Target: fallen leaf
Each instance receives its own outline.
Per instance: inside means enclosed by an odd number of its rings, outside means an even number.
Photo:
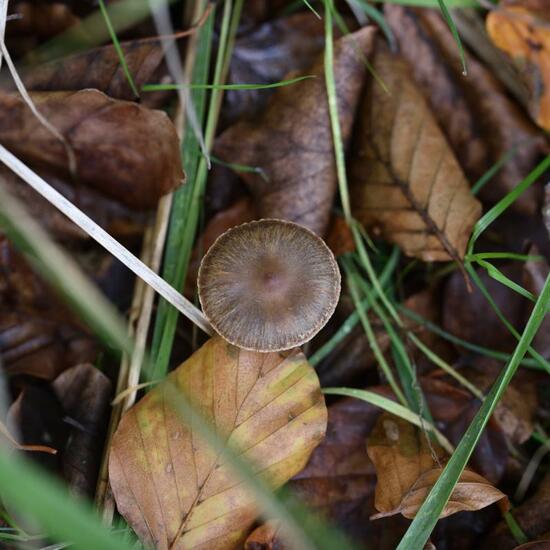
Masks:
[[[266,84],[281,81],[289,71],[301,71],[307,69],[324,47],[324,22],[316,17],[311,11],[293,13],[287,17],[269,20],[252,28],[251,31],[237,38],[233,52],[228,77],[230,83]],[[228,90],[224,97],[225,104],[222,110],[222,119],[225,127],[242,117],[249,119],[259,115],[275,91],[268,90]]]
[[[146,213],[133,210],[87,187],[70,185],[52,175],[48,175],[47,180],[54,188],[95,221],[109,233],[120,239],[132,237],[139,237],[144,231],[147,220]],[[29,214],[59,241],[89,240],[90,237],[26,183],[9,170],[0,168],[0,182],[7,188],[9,192],[24,203]]]
[[[461,169],[419,90],[410,77],[408,68],[403,60],[387,51],[381,41],[377,46],[373,62],[374,69],[387,87],[388,92],[374,79],[369,80],[365,97],[360,107],[358,137],[351,160],[351,184],[352,206],[357,219],[386,239],[400,246],[406,254],[428,261],[462,260],[471,231],[481,212],[481,205],[472,195]]]
[[[457,512],[479,510],[499,501],[505,509],[509,509],[508,499],[505,494],[492,485],[483,477],[466,469],[462,474],[440,516],[441,519]],[[383,517],[387,515],[401,513],[405,518],[413,519],[443,470],[439,468],[435,468],[423,473],[407,493],[397,508],[391,511],[378,514],[374,517]]]
[[[434,442],[428,442],[426,434],[407,421],[385,412],[379,418],[373,430],[367,440],[367,452],[376,469],[377,481],[375,493],[375,508],[383,514],[393,513],[400,505],[411,488],[423,474],[436,466],[435,453],[443,458],[443,450]]]
[[[20,37],[23,35],[28,35],[34,40],[48,38],[60,33],[70,27],[78,23],[79,19],[75,15],[70,7],[61,2],[46,2],[21,1],[10,4],[10,12],[19,16],[8,24],[6,28],[8,35]]]
[[[276,218],[293,221],[307,227],[320,235],[324,234],[328,225],[337,182],[332,137],[324,77],[323,60],[321,57],[307,73],[316,77],[279,89],[262,116],[253,121],[243,121],[230,128],[217,139],[215,153],[228,162],[261,168],[265,177],[249,172],[240,174],[252,191],[260,217]],[[375,30],[369,26],[335,42],[334,69],[343,141],[348,142],[366,68],[362,56],[370,53]]]
[[[43,445],[59,451],[55,454],[47,453],[30,453],[25,456],[46,469],[57,474],[60,470],[61,458],[61,452],[67,439],[68,427],[63,421],[63,410],[59,402],[49,387],[28,384],[19,394],[8,410],[6,424],[11,434],[24,445]]]
[[[325,439],[314,451],[306,468],[291,480],[287,486],[304,504],[316,511],[329,521],[333,523],[360,548],[375,548],[379,550],[394,550],[407,527],[407,523],[402,517],[394,517],[375,522],[369,521],[369,517],[375,512],[374,504],[375,472],[372,462],[368,458],[365,441],[380,414],[380,409],[360,400],[348,398],[338,401],[329,407],[327,433]]]
[[[83,90],[78,92],[38,92],[31,94],[39,111],[66,139],[74,151],[77,163],[76,176],[79,183],[88,185],[119,201],[132,207],[144,209],[154,207],[161,196],[181,184],[184,178],[181,164],[178,138],[173,125],[165,113],[145,108],[133,103],[112,99],[95,90]],[[43,126],[20,97],[0,93],[0,142],[23,160],[34,167],[58,173],[66,177],[70,176],[65,145]]]
[[[125,73],[120,63],[120,58],[113,44],[90,50],[26,69],[21,76],[28,91],[67,91],[91,88],[99,90],[111,97],[118,99],[131,100],[135,98]],[[124,41],[120,43],[126,63],[138,90],[146,83],[160,82],[162,78],[162,61],[164,56],[160,39],[139,39],[130,41]]]
[[[517,546],[514,550],[550,550],[550,538],[545,540],[541,540],[533,541]]]
[[[279,522],[273,520],[265,523],[255,529],[248,537],[244,545],[244,550],[284,550],[287,548],[279,536],[280,524]]]
[[[98,354],[97,343],[87,334],[70,323],[65,323],[34,313],[5,309],[1,307],[0,312],[0,357],[3,369],[10,377],[25,375],[46,380],[52,380],[64,370],[80,362],[96,361]]]
[[[530,91],[530,99],[529,103],[531,116],[543,129],[550,130],[550,30],[548,26],[550,21],[547,5],[545,13],[536,13],[521,5],[504,5],[500,9],[489,12],[486,21],[486,25],[489,36],[496,46],[511,56],[519,70],[521,76]]]
[[[496,202],[515,187],[534,167],[547,148],[544,137],[508,95],[506,91],[489,70],[466,50],[465,54],[468,73],[466,77],[462,74],[462,66],[455,40],[446,24],[436,10],[418,9],[386,4],[384,10],[388,22],[400,46],[400,52],[408,63],[416,82],[428,100],[431,109],[469,180],[474,183],[481,177],[504,155],[516,149],[513,155],[480,191],[480,197],[490,202]],[[512,208],[533,215],[537,210],[540,191],[536,186],[532,186],[513,203]]]
[[[194,429],[174,412],[166,401],[166,385],[162,384],[150,392],[124,416],[113,439],[109,462],[109,478],[119,510],[145,544],[154,545],[156,549],[203,547],[211,549],[233,548],[243,541],[257,514],[252,496]],[[272,488],[277,488],[304,467],[312,451],[324,437],[327,413],[316,374],[298,349],[285,354],[277,353],[263,354],[240,350],[215,336],[169,376],[169,383],[192,399],[202,414],[213,423],[220,435],[247,460]]]
[[[64,411],[64,420],[70,427],[68,438],[61,455],[63,474],[73,493],[83,496],[93,497],[102,453],[110,410],[110,404],[112,388],[110,380],[96,367],[90,364],[81,364],[64,371],[51,385]]]
[[[83,327],[57,299],[50,288],[35,274],[23,258],[2,234],[0,234],[0,358],[4,369],[11,376],[24,374],[52,381],[63,370],[81,362],[92,362],[96,360],[98,351],[96,343]]]

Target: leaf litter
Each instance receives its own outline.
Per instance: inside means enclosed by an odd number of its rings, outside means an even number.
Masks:
[[[518,342],[504,323],[521,333],[548,274],[550,248],[543,176],[518,197],[478,239],[474,254],[467,244],[481,216],[519,185],[548,153],[548,1],[502,2],[494,9],[477,8],[477,31],[467,35],[459,7],[457,23],[465,41],[466,78],[452,31],[437,10],[386,2],[378,13],[364,2],[313,3],[321,20],[306,5],[282,1],[245,3],[239,21],[228,22],[240,3],[201,3],[197,19],[179,17],[186,2],[175,1],[171,14],[175,36],[160,36],[151,18],[117,33],[125,62],[139,91],[146,84],[157,85],[137,102],[115,46],[107,41],[83,51],[60,44],[68,55],[34,65],[67,29],[85,28],[97,13],[93,2],[78,0],[60,3],[10,2],[5,42],[41,115],[65,138],[77,160],[73,168],[62,141],[44,127],[15,90],[5,69],[0,76],[0,143],[134,253],[148,257],[152,224],[173,225],[153,212],[164,196],[191,197],[196,174],[190,172],[186,184],[181,159],[199,159],[200,149],[189,146],[192,128],[183,126],[161,44],[169,37],[196,62],[195,71],[221,48],[231,53],[217,68],[232,87],[223,94],[205,197],[189,198],[177,216],[201,218],[184,288],[176,289],[195,299],[200,264],[221,235],[244,223],[269,217],[301,224],[324,239],[342,266],[353,265],[362,283],[355,297],[345,283],[333,317],[313,322],[308,302],[289,285],[286,273],[273,272],[268,256],[257,258],[260,271],[250,278],[251,264],[239,251],[237,282],[252,283],[259,298],[240,314],[250,320],[280,317],[288,328],[291,314],[321,331],[298,348],[266,353],[237,348],[216,335],[207,340],[182,318],[169,353],[171,372],[160,384],[147,382],[147,359],[142,363],[143,390],[109,437],[106,424],[118,367],[118,350],[102,346],[85,322],[64,304],[64,296],[47,284],[23,245],[0,233],[0,365],[9,392],[0,424],[22,454],[59,478],[77,498],[93,499],[101,463],[108,460],[111,489],[120,521],[146,545],[156,548],[293,548],[288,524],[264,510],[261,495],[236,473],[226,455],[213,453],[196,416],[180,416],[169,395],[175,387],[214,428],[219,440],[247,462],[250,473],[262,479],[281,506],[305,505],[330,532],[320,547],[337,531],[355,548],[397,548],[450,457],[424,429],[362,400],[322,396],[322,386],[362,388],[396,400],[386,375],[389,367],[410,408],[457,445]],[[549,356],[544,319],[528,357],[500,401],[456,483],[430,540],[437,548],[536,547],[548,539],[547,461],[542,453],[548,441],[550,406],[545,361]],[[22,201],[35,220],[67,250],[120,311],[135,321],[132,274],[6,167],[0,171],[0,185]],[[325,75],[334,73],[339,122],[349,179],[352,214],[363,227],[353,231],[342,214]],[[303,295],[311,293],[317,267],[292,236],[287,253],[303,260],[295,265]],[[18,509],[5,500],[0,507],[0,541],[8,528],[18,542],[29,536]],[[490,59],[507,59],[525,101],[519,104]],[[325,7],[333,12],[335,44],[332,63],[325,58]],[[246,331],[267,342],[275,336],[266,321],[256,321]],[[225,288],[215,296],[219,311],[235,310],[233,290]],[[300,76],[313,77],[274,89],[238,89],[240,85],[268,85]],[[293,517],[308,536],[315,536],[299,506]],[[198,88],[189,93],[198,105],[212,92]],[[530,489],[512,496],[528,470]],[[231,322],[229,334],[248,324],[241,319]],[[45,547],[52,539],[40,528],[37,536]],[[384,29],[364,22],[362,10]],[[414,321],[399,311],[402,306],[416,315]],[[177,261],[165,250],[164,262]],[[57,454],[27,451],[55,449]]]

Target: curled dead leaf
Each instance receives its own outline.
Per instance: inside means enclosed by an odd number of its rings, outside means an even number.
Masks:
[[[461,511],[477,511],[499,501],[505,510],[509,508],[508,497],[498,489],[493,486],[483,477],[466,469],[462,474],[440,516],[442,518]],[[423,473],[403,498],[398,507],[391,511],[378,514],[372,517],[374,519],[400,513],[405,517],[410,519],[414,518],[416,514],[443,470],[439,468],[434,468]]]
[[[436,451],[440,457],[443,453],[442,449],[434,442],[428,442],[427,435],[423,433],[415,426],[405,420],[385,412],[379,418],[367,441],[367,452],[376,469],[377,481],[375,492],[375,508],[383,514],[392,513],[400,504],[407,493],[423,473],[431,469],[437,464],[434,458]]]
[[[512,57],[520,73],[530,92],[530,112],[534,120],[544,129],[550,130],[550,35],[548,6],[539,13],[532,11],[525,6],[519,5],[507,5],[498,10],[491,11],[487,16],[486,23],[488,34],[496,46]]]
[[[211,449],[189,422],[182,420],[167,401],[167,384],[185,394],[232,448],[253,465],[255,471],[273,488],[280,486],[304,467],[311,453],[323,438],[326,430],[327,413],[316,374],[301,352],[263,354],[241,350],[216,337],[211,339],[168,377],[168,381],[158,386],[125,414],[113,439],[109,463],[109,478],[119,510],[144,543],[154,545],[157,550],[201,547],[212,549],[230,549],[243,542],[257,512],[252,495],[235,475]]]
[[[262,168],[264,176],[249,172],[241,174],[253,193],[260,217],[283,219],[296,222],[321,235],[326,232],[336,188],[336,172],[322,58],[307,73],[317,77],[279,89],[263,115],[253,122],[240,122],[223,133],[216,143],[216,154],[228,162]],[[335,44],[334,69],[343,141],[347,142],[350,136],[356,106],[362,86],[366,68],[363,56],[370,54],[375,29],[367,27],[341,39]]]
[[[371,227],[385,238],[401,247],[406,254],[427,261],[443,261],[451,259],[459,261],[463,258],[471,231],[481,212],[481,204],[471,195],[468,183],[446,140],[421,93],[410,76],[408,67],[402,59],[389,53],[381,41],[377,46],[373,62],[374,69],[388,88],[389,94],[374,78],[369,81],[366,95],[360,109],[358,138],[351,162],[351,182],[352,204],[356,217],[365,225]]]
[[[114,98],[129,100],[135,99],[117,52],[113,45],[103,47],[76,54],[27,69],[22,76],[26,88],[30,91],[59,91],[80,90],[90,88],[99,90]],[[144,84],[161,80],[161,64],[164,56],[160,40],[142,39],[120,43],[128,69],[138,89]]]
[[[32,98],[41,114],[63,135],[75,153],[77,165],[76,176],[79,183],[86,184],[131,207],[144,209],[154,207],[159,198],[182,183],[184,176],[181,166],[178,138],[174,126],[164,112],[148,109],[130,102],[115,100],[96,90],[84,90],[77,92],[32,93]],[[70,177],[66,151],[63,143],[39,122],[20,96],[2,93],[0,97],[0,142],[23,160],[36,167]]]

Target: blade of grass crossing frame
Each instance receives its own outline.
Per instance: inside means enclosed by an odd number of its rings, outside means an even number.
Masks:
[[[324,394],[331,395],[337,395],[351,397],[365,401],[390,413],[400,417],[420,428],[425,429],[435,435],[441,445],[451,454],[454,450],[452,445],[447,439],[435,426],[407,408],[384,396],[372,391],[341,387],[327,387],[322,390]]]
[[[156,91],[177,90],[183,88],[194,90],[259,90],[283,87],[294,84],[307,79],[316,78],[316,75],[305,75],[296,78],[265,84],[221,84],[217,85],[213,84],[200,84],[196,83],[179,85],[180,84],[146,84],[142,86],[142,90],[147,92]]]
[[[468,252],[465,259],[468,260],[468,256],[472,253],[475,243],[479,237],[509,206],[515,202],[519,196],[550,168],[550,154],[533,169],[527,177],[523,179],[520,183],[485,214],[475,225],[468,246]]]
[[[545,316],[550,299],[550,275],[546,281],[511,359],[500,375],[487,395],[479,410],[434,486],[428,495],[399,545],[397,550],[421,550],[426,543],[441,513],[449,499],[490,417],[520,364]]]
[[[124,53],[122,49],[116,33],[113,27],[110,17],[103,0],[99,0],[99,5],[112,41],[127,80],[136,100],[140,98],[140,94],[137,88],[126,61]]]
[[[333,25],[333,13],[334,7],[333,0],[324,0],[325,12],[325,38],[324,69],[327,92],[329,114],[331,126],[338,183],[341,202],[345,219],[349,224],[351,220],[351,210],[345,163],[345,154],[340,125],[337,100],[336,85],[334,76]]]
[[[447,7],[444,0],[438,0],[439,7],[446,22],[450,29],[457,46],[462,66],[462,72],[465,77],[467,74],[467,70],[464,50],[457,28]]]
[[[342,262],[346,272],[347,280],[353,302],[362,324],[370,346],[377,361],[389,384],[396,396],[403,405],[407,405],[407,400],[401,389],[397,383],[389,365],[379,345],[375,334],[371,324],[365,311],[362,307],[358,290],[356,286],[356,278],[351,266],[348,262]]]
[[[99,519],[83,501],[70,497],[61,483],[41,470],[21,455],[0,451],[0,493],[4,501],[18,509],[23,516],[28,515],[38,522],[41,528],[61,542],[67,542],[69,546],[83,550],[131,550],[136,547],[127,543],[120,537],[104,528]]]

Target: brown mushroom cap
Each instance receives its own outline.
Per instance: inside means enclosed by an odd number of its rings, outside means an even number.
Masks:
[[[210,248],[201,263],[198,278],[199,297],[204,313],[215,330],[230,343],[245,349],[263,352],[281,351],[301,345],[310,339],[323,327],[334,312],[340,293],[340,273],[332,252],[320,238],[308,229],[294,223],[271,219],[265,219],[244,224],[231,229],[220,236]]]

